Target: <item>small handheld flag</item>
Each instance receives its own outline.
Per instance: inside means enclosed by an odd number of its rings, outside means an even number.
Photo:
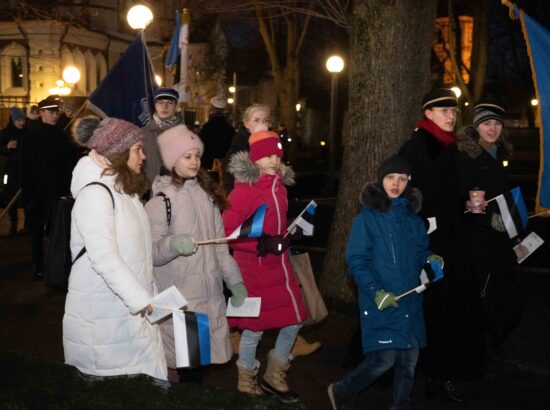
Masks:
[[[256,238],[261,236],[263,231],[263,226],[266,212],[267,208],[267,204],[264,203],[258,207],[254,213],[248,218],[236,229],[225,239],[231,240],[243,238]]]
[[[498,205],[504,225],[508,234],[511,239],[516,237],[522,229],[526,228],[528,219],[528,213],[519,187],[517,187],[504,194],[498,195],[495,199]]]
[[[317,206],[316,202],[312,200],[306,207],[298,216],[289,226],[287,230],[289,234],[294,234],[298,226],[302,229],[305,236],[313,236],[314,232],[314,227],[313,223],[315,212]]]
[[[420,280],[421,284],[418,286],[396,297],[396,300],[399,300],[404,297],[414,292],[421,293],[429,287],[434,283],[444,277],[443,266],[437,261],[428,262],[424,265],[420,275]]]
[[[210,331],[208,315],[204,313],[179,311],[173,313],[174,339],[176,359],[176,366],[179,368],[193,368],[210,364],[211,360],[210,349]]]

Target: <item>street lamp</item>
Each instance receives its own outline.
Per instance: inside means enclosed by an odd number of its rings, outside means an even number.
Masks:
[[[72,85],[76,84],[80,79],[80,72],[76,67],[72,66],[67,66],[63,71],[62,77],[65,82]]]
[[[142,5],[138,5],[131,7],[127,14],[127,20],[131,28],[134,29],[144,30],[153,19],[153,14],[150,9],[146,6]]]
[[[344,62],[342,58],[338,56],[330,56],[326,62],[326,69],[332,74],[331,85],[330,121],[329,150],[329,164],[328,187],[329,192],[334,192],[334,182],[336,146],[336,121],[337,99],[337,80],[338,74],[344,69]]]

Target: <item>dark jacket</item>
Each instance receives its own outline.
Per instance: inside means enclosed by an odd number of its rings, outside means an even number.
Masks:
[[[355,279],[359,293],[359,307],[363,350],[365,354],[371,351],[386,349],[408,349],[416,346],[425,347],[426,339],[421,295],[414,293],[399,300],[399,308],[389,308],[379,311],[374,300],[377,292],[381,289],[399,295],[418,286],[421,269],[431,253],[428,248],[428,236],[422,219],[415,214],[421,208],[421,193],[416,189],[409,187],[400,198],[390,199],[378,184],[368,184],[361,195],[364,205],[360,212],[354,219],[346,251],[349,274]]]
[[[202,128],[199,135],[204,145],[204,153],[201,159],[201,167],[207,170],[211,170],[214,159],[223,159],[230,148],[232,139],[235,134],[235,130],[232,126],[228,124],[222,113],[214,113],[210,115],[209,119]]]
[[[20,186],[19,165],[19,161],[21,146],[27,132],[26,127],[20,129],[15,126],[10,119],[7,126],[0,132],[0,154],[6,157],[4,172],[8,177],[6,191],[8,198],[4,198],[9,201],[12,196],[16,193]],[[8,149],[7,144],[14,139],[17,143],[17,148],[13,149],[12,148]]]
[[[69,194],[72,171],[75,165],[75,151],[71,141],[59,127],[42,123],[30,131],[21,148],[21,155],[20,166],[23,203],[24,207],[34,207],[39,208],[42,214],[46,213],[51,201],[57,197]]]
[[[229,164],[231,159],[235,153],[242,151],[248,152],[250,148],[249,145],[248,140],[250,136],[250,133],[247,128],[241,125],[234,136],[231,142],[231,147],[227,152],[223,161],[222,168],[223,166],[223,180],[224,190],[227,196],[233,190],[234,186],[234,178],[232,174],[228,171]]]

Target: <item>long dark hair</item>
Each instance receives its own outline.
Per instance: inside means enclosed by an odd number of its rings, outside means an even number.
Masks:
[[[208,172],[201,168],[200,168],[197,174],[197,181],[199,185],[212,199],[214,204],[222,211],[228,208],[229,204],[226,198],[222,187],[214,181],[208,173]],[[171,183],[178,187],[183,186],[187,180],[176,173],[175,168],[172,168],[171,175],[172,179]]]
[[[137,194],[137,195],[141,196],[148,190],[149,184],[146,176],[143,171],[137,174],[128,167],[127,163],[129,158],[130,150],[119,152],[106,157],[110,160],[110,165],[106,167],[102,173],[102,175],[116,175],[115,182],[115,190],[120,193],[124,192],[129,195]]]

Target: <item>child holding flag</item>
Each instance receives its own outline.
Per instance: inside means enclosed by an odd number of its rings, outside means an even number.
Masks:
[[[442,264],[442,259],[428,250],[428,237],[424,223],[416,214],[421,208],[421,196],[418,190],[408,186],[411,170],[407,161],[396,155],[383,162],[378,170],[376,183],[367,184],[360,196],[363,207],[359,214],[355,217],[347,246],[346,256],[350,274],[356,282],[359,293],[360,320],[364,358],[362,362],[342,379],[328,387],[328,394],[334,409],[347,408],[359,393],[370,386],[376,379],[392,367],[394,371],[393,408],[408,408],[414,381],[414,374],[420,348],[426,346],[426,340],[421,296],[414,292],[396,301],[398,296],[418,286],[421,269],[425,263]]]
[[[293,184],[294,171],[281,163],[283,149],[277,134],[267,131],[257,131],[249,137],[250,152],[243,151],[235,154],[231,159],[228,169],[235,178],[235,187],[228,197],[231,207],[222,214],[227,236],[231,233],[263,203],[268,203],[264,224],[263,236],[258,239],[242,239],[232,242],[233,255],[241,270],[249,296],[261,297],[261,308],[259,317],[249,318],[230,318],[230,324],[244,330],[240,342],[237,366],[239,375],[238,390],[253,395],[263,395],[262,388],[275,396],[284,403],[296,402],[298,397],[289,387],[286,381],[286,374],[290,365],[290,352],[301,326],[308,314],[302,299],[299,285],[289,259],[290,238],[284,236],[287,224],[286,215],[288,204],[285,185]],[[260,389],[257,383],[257,376],[260,364],[256,357],[256,350],[264,331],[268,329],[280,329],[274,349],[269,352],[267,368],[262,380]]]
[[[156,180],[153,186],[153,197],[145,206],[150,221],[153,243],[154,277],[160,292],[175,285],[189,302],[187,306],[188,310],[209,314],[211,363],[225,363],[231,359],[232,353],[226,316],[226,304],[223,292],[223,280],[233,294],[232,300],[233,306],[241,306],[247,294],[238,266],[230,254],[226,243],[197,246],[195,240],[203,240],[225,237],[220,213],[228,204],[217,186],[200,166],[203,145],[199,137],[182,125],[177,125],[160,134],[158,141],[163,164],[171,173]],[[171,318],[161,324],[162,333],[170,381],[177,382],[179,378],[176,368],[173,323]]]

